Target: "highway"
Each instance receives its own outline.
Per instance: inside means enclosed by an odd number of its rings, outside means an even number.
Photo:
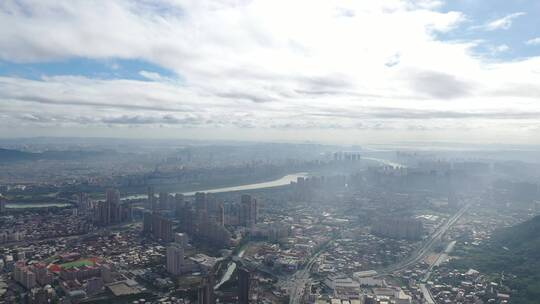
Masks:
[[[435,266],[438,266],[445,261],[448,257],[448,256],[453,249],[456,243],[456,241],[451,241],[447,246],[445,250],[439,254],[438,258],[430,265],[422,281],[427,282]]]
[[[296,272],[290,279],[294,284],[291,288],[289,293],[290,297],[289,304],[296,304],[300,303],[301,298],[304,293],[304,289],[307,283],[310,282],[310,272],[313,265],[319,256],[320,254],[324,252],[326,247],[334,240],[332,238],[320,247],[320,248],[310,259],[306,264],[304,268]]]
[[[467,204],[459,210],[449,219],[432,233],[427,240],[423,243],[422,247],[418,249],[406,259],[383,270],[379,271],[379,275],[387,275],[404,270],[425,258],[427,254],[429,254],[434,244],[460,219],[470,206],[470,204]],[[290,296],[289,304],[299,304],[304,292],[305,285],[310,281],[310,270],[313,264],[319,255],[324,250],[321,250],[313,256],[302,270],[297,271],[292,277],[291,279],[294,283],[289,292]]]
[[[300,303],[301,298],[304,293],[304,289],[306,285],[310,280],[310,272],[311,268],[318,257],[323,250],[319,250],[315,255],[313,255],[309,261],[303,269],[298,271],[292,276],[291,280],[293,280],[294,284],[290,292],[290,299],[289,304],[296,304]]]
[[[427,304],[436,304],[436,302],[433,298],[431,293],[427,287],[426,288],[425,284],[420,284],[420,289],[422,292],[424,296],[424,303]]]
[[[425,282],[428,280],[431,275],[434,266],[439,266],[448,256],[448,255],[453,249],[456,243],[456,241],[451,241],[447,246],[444,252],[441,252],[436,260],[431,264],[426,273],[422,281]],[[426,287],[425,283],[420,283],[422,284],[419,284],[420,289],[423,294],[424,298],[424,303],[429,304],[435,304],[436,302],[431,293],[429,289],[429,288]]]
[[[466,204],[466,205],[453,215],[446,223],[442,225],[433,233],[429,237],[423,244],[422,247],[413,252],[409,257],[404,260],[385,269],[379,272],[380,275],[386,275],[390,274],[404,270],[420,261],[425,258],[427,254],[429,254],[433,246],[436,242],[439,239],[447,232],[450,227],[452,227],[467,210],[470,206],[470,204]]]

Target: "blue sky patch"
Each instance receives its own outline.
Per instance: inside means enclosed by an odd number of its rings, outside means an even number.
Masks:
[[[440,40],[482,41],[475,50],[480,55],[500,60],[515,60],[540,55],[540,44],[527,44],[526,42],[532,39],[540,37],[540,1],[520,0],[491,0],[487,1],[483,0],[454,0],[452,1],[445,1],[441,9],[442,12],[455,11],[461,12],[466,15],[467,20],[457,29],[448,33],[442,33],[437,36]],[[491,29],[485,26],[489,23],[511,15],[521,13],[525,13],[511,19],[511,24],[506,28]]]
[[[4,76],[17,77],[38,80],[45,76],[82,76],[90,78],[109,79],[128,79],[146,81],[150,81],[150,79],[144,77],[139,73],[142,71],[157,73],[164,77],[178,80],[181,77],[172,71],[146,61],[135,59],[113,59],[101,60],[81,58],[73,58],[75,59],[37,63],[15,63],[4,61],[0,61],[0,75]]]

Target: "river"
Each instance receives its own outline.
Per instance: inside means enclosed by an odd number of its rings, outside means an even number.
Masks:
[[[193,196],[196,192],[217,193],[239,191],[251,190],[284,186],[296,181],[298,177],[307,177],[309,173],[301,172],[283,176],[283,177],[271,181],[248,184],[226,187],[206,189],[181,193],[187,196]],[[62,203],[45,203],[41,204],[37,203],[31,204],[7,204],[6,207],[10,209],[33,208],[66,207],[70,204]],[[365,157],[362,159],[374,161],[387,165],[399,168],[404,168],[407,166],[384,159]],[[124,200],[129,199],[143,199],[147,198],[147,194],[136,194],[121,198]]]
[[[243,185],[227,187],[207,189],[200,190],[181,193],[186,196],[191,196],[198,192],[213,193],[217,193],[239,191],[251,190],[276,187],[287,185],[294,181],[296,181],[298,177],[307,177],[308,173],[302,172],[298,173],[286,175],[278,179],[270,181]],[[124,197],[121,199],[143,199],[147,198],[147,194],[137,194]]]
[[[398,168],[405,168],[408,166],[398,163],[385,159],[376,158],[370,157],[362,157],[363,160],[368,160],[375,161],[387,166],[390,166]]]
[[[7,209],[27,209],[34,208],[47,208],[54,207],[61,208],[70,206],[70,204],[64,203],[27,203],[29,204],[23,203],[19,204],[15,203],[9,203],[5,205]]]
[[[308,173],[302,172],[300,173],[290,174],[271,181],[249,184],[227,187],[199,190],[198,191],[184,192],[183,194],[187,196],[192,196],[197,192],[216,193],[238,191],[259,189],[277,187],[287,185],[294,181],[296,181],[298,177],[307,177]],[[8,203],[5,208],[12,209],[39,208],[45,208],[56,207],[61,208],[70,206],[70,204],[64,203],[16,203]],[[143,199],[147,198],[147,194],[137,194],[124,197],[121,199]]]

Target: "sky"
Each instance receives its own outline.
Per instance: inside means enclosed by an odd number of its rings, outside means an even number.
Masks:
[[[24,1],[5,0],[0,2],[0,137],[40,136],[125,137],[324,142],[352,144],[415,141],[444,141],[474,143],[540,144],[540,0],[364,0],[360,1],[276,0],[191,0]]]

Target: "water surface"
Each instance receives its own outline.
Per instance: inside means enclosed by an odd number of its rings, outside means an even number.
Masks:
[[[45,208],[56,207],[61,208],[70,206],[70,204],[64,203],[8,203],[7,205],[6,203],[6,208],[11,209],[19,209],[38,208]]]
[[[235,186],[216,188],[199,190],[195,191],[185,192],[181,193],[187,196],[191,196],[198,192],[213,193],[217,193],[239,191],[251,190],[276,187],[287,185],[294,181],[296,181],[298,177],[307,177],[308,173],[302,172],[298,173],[286,175],[278,179],[266,182],[255,183],[251,184],[247,184]],[[142,199],[147,198],[147,194],[137,194],[125,197],[122,199]]]

